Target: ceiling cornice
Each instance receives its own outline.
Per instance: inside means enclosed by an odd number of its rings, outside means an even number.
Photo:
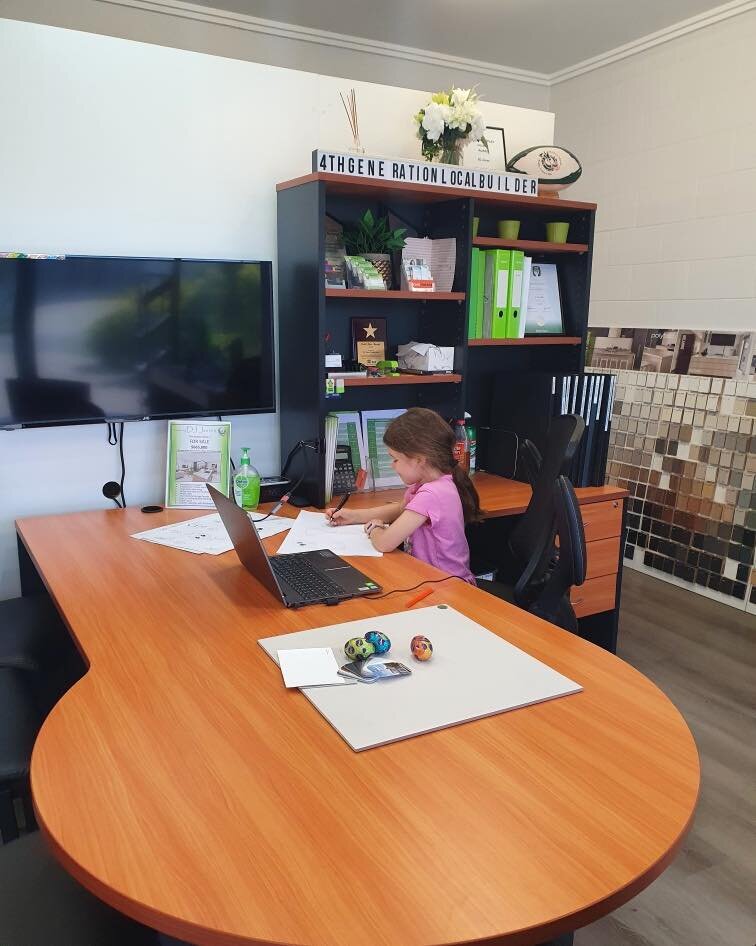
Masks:
[[[476,74],[489,75],[497,78],[549,87],[590,72],[662,44],[730,18],[756,9],[756,0],[734,0],[581,62],[550,74],[507,67],[497,64],[392,43],[388,43],[241,14],[198,5],[184,0],[97,0],[97,2],[207,23],[213,25],[323,46],[329,46],[394,59],[398,59]]]
[[[260,18],[249,15],[200,6],[183,0],[98,0],[98,2],[137,9],[296,41],[335,47],[394,59],[398,59],[545,86],[550,83],[546,74],[506,67],[499,65],[392,43],[386,43],[348,35]]]
[[[730,18],[747,12],[756,8],[756,0],[732,0],[732,1],[652,33],[626,44],[546,76],[550,85],[556,84],[576,77],[613,63]]]

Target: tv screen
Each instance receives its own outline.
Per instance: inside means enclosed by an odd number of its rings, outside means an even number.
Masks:
[[[267,412],[275,411],[271,262],[109,257],[68,257],[59,259],[0,259],[0,427],[171,417]]]

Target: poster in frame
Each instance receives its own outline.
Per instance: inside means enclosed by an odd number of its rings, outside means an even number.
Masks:
[[[464,150],[463,163],[464,167],[475,168],[500,173],[506,172],[507,157],[506,152],[506,146],[504,129],[496,126],[486,126],[484,133],[488,148],[481,141],[469,143]]]

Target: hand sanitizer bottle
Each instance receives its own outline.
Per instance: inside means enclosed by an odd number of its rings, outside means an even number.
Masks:
[[[254,510],[258,507],[260,492],[260,476],[258,472],[251,464],[248,447],[243,447],[238,470],[234,477],[234,495],[237,505],[246,510]]]

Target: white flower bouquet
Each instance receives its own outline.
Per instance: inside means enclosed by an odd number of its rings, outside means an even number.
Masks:
[[[422,156],[430,161],[438,158],[442,163],[460,164],[461,147],[469,141],[481,141],[487,148],[487,143],[484,136],[485,124],[483,117],[478,107],[478,96],[474,89],[454,88],[447,92],[439,92],[432,95],[431,101],[413,117],[418,126],[417,137],[422,141]]]

